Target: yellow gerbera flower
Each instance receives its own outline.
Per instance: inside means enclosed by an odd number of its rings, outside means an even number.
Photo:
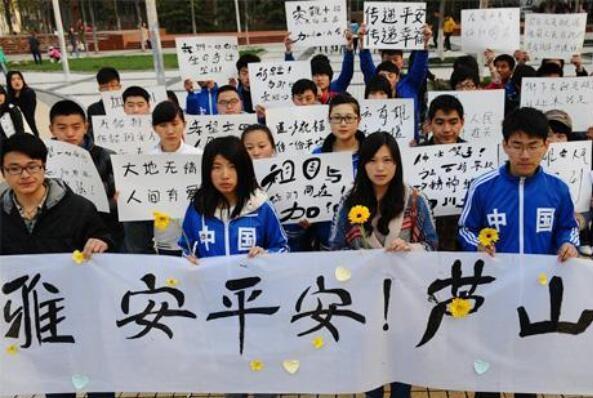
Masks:
[[[14,345],[9,345],[6,349],[6,353],[9,355],[16,355],[18,352],[18,348],[17,346],[13,344]]]
[[[72,259],[75,263],[80,265],[81,264],[86,261],[86,259],[84,255],[81,251],[77,250],[75,250],[72,254]]]
[[[448,305],[448,309],[451,314],[454,318],[462,318],[468,315],[472,308],[471,304],[469,299],[459,298],[454,298],[450,304]]]
[[[312,341],[312,345],[317,349],[321,349],[324,345],[324,341],[323,337],[319,336],[317,337],[315,337]]]
[[[499,240],[499,235],[497,230],[493,228],[483,228],[480,232],[478,238],[479,243],[483,246],[487,247],[491,246]]]
[[[166,285],[169,287],[174,287],[178,286],[179,282],[179,280],[175,278],[167,278],[166,281]]]
[[[356,205],[351,208],[348,214],[348,218],[351,224],[363,224],[367,222],[370,216],[370,210],[365,206],[360,205]]]
[[[170,223],[171,219],[171,217],[166,213],[155,211],[153,212],[154,220],[154,227],[158,230],[162,231],[167,229]]]
[[[264,365],[262,361],[258,359],[256,359],[250,361],[249,365],[252,371],[257,372],[263,370]]]

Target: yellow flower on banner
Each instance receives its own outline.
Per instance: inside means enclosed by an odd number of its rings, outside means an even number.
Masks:
[[[315,337],[312,341],[312,345],[317,349],[321,349],[324,345],[324,341],[323,337],[319,336],[317,337]]]
[[[450,304],[448,305],[448,309],[451,314],[454,318],[462,318],[467,316],[471,310],[471,304],[469,299],[458,298],[454,298]]]
[[[154,227],[158,230],[162,231],[167,229],[171,221],[171,217],[166,213],[155,211],[153,212],[154,220]]]
[[[9,355],[16,355],[18,352],[18,348],[17,346],[13,344],[14,345],[9,345],[6,349],[6,353]]]
[[[483,228],[480,232],[478,238],[479,243],[483,246],[485,247],[489,247],[491,246],[499,240],[499,235],[497,230],[493,228]]]
[[[86,261],[86,258],[82,252],[78,250],[75,250],[72,254],[72,259],[75,263],[79,265]]]
[[[250,361],[249,365],[252,371],[257,372],[263,370],[264,365],[262,361],[258,359],[256,359]]]
[[[348,218],[351,224],[363,224],[367,222],[370,216],[370,210],[365,206],[360,205],[356,205],[351,208],[348,214]]]
[[[167,278],[166,281],[166,285],[169,287],[174,287],[178,286],[179,282],[179,280],[174,278]]]
[[[542,285],[547,285],[548,283],[548,278],[546,273],[543,272],[538,275],[538,282]]]

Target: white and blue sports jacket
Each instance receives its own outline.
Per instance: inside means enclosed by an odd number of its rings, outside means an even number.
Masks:
[[[246,254],[251,247],[258,246],[270,252],[284,252],[288,251],[287,239],[282,227],[278,216],[273,206],[262,191],[257,190],[242,210],[240,215],[232,219],[228,219],[217,212],[215,217],[207,217],[197,212],[193,204],[189,205],[184,218],[182,228],[184,233],[178,243],[185,254],[192,254],[199,258],[225,255]]]
[[[459,221],[459,240],[464,251],[477,251],[478,235],[482,228],[490,227],[499,230],[499,240],[496,244],[496,252],[536,254],[556,254],[561,245],[567,242],[579,246],[579,231],[568,186],[556,176],[545,172],[540,166],[532,177],[517,177],[510,174],[508,164],[475,179],[470,186],[466,198],[464,208]]]

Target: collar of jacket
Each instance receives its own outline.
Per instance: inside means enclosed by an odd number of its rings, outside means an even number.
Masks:
[[[64,197],[69,189],[63,180],[46,178],[45,183],[46,187],[49,191],[44,206],[45,209],[50,209],[59,203]],[[3,211],[9,215],[12,211],[14,206],[13,197],[14,193],[12,189],[7,189],[2,195],[1,203]]]
[[[510,169],[510,162],[506,161],[504,165],[500,167],[500,174],[507,179],[514,182],[519,182],[522,177],[515,176],[511,174]],[[538,165],[538,167],[532,176],[525,177],[525,184],[535,180],[541,176],[544,172],[542,167]]]
[[[266,194],[260,189],[256,189],[247,202],[243,208],[238,216],[233,219],[236,219],[242,217],[248,214],[252,213],[262,206],[268,199]],[[219,207],[215,210],[214,216],[224,222],[230,221],[229,215],[232,211],[228,212]]]

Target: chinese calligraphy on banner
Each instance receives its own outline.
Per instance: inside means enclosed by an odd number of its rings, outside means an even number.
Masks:
[[[240,137],[244,129],[250,125],[258,123],[256,114],[245,114],[235,115],[186,115],[187,128],[186,137],[186,143],[203,149],[208,142],[215,138],[230,135]]]
[[[237,36],[194,36],[192,37],[183,37],[175,39],[179,69],[182,79],[193,79],[194,81],[213,80],[225,85],[229,78],[236,74],[235,64],[239,57]]]
[[[346,0],[319,0],[315,1],[285,1],[287,31],[291,33],[291,38],[295,47],[304,48],[322,45],[338,45],[345,44],[344,33],[348,26],[347,17],[347,9]]]
[[[129,116],[126,115],[122,116],[93,116],[93,132],[96,144],[114,151],[120,154],[138,154],[145,153],[157,145],[159,138],[152,128],[152,115],[141,115]]]
[[[188,205],[194,194],[200,186],[201,180],[201,156],[197,155],[175,154],[161,154],[157,155],[115,155],[111,157],[113,166],[116,188],[119,192],[118,203],[119,221],[153,220],[153,211],[168,213],[172,218],[183,218]]]
[[[409,146],[409,142],[414,138],[414,103],[412,99],[370,99],[370,100],[360,100],[361,121],[359,127],[359,129],[368,135],[374,132],[380,131],[384,131],[389,133],[395,137],[399,145],[405,147]]]
[[[328,121],[328,105],[312,105],[310,106],[305,106],[278,108],[271,108],[266,110],[266,122],[274,136],[277,152],[281,153],[288,152],[297,152],[309,154],[314,149],[321,144],[325,138],[331,131]]]
[[[366,44],[367,48],[392,49],[423,49],[424,45],[422,29],[426,19],[426,3],[416,2],[372,2],[364,1],[364,17],[367,28]]]
[[[278,106],[286,105],[287,106],[292,105],[291,96],[291,88],[295,81],[302,79],[311,79],[311,67],[309,61],[294,61],[290,62],[264,62],[248,64],[252,103],[255,105]]]
[[[533,57],[537,59],[548,58],[561,58],[566,60],[570,59],[572,55],[581,53],[583,48],[587,15],[586,13],[574,14],[541,14],[531,13],[525,15],[525,28],[524,49]]]
[[[163,256],[95,254],[90,265],[74,267],[70,253],[3,257],[0,278],[0,303],[4,315],[0,319],[1,365],[0,396],[91,391],[171,392],[176,391],[243,393],[346,394],[368,391],[393,380],[426,387],[462,391],[515,391],[550,394],[591,395],[593,384],[589,366],[593,344],[590,336],[593,313],[593,268],[590,260],[572,258],[566,266],[558,266],[557,256],[497,254],[494,258],[479,253],[387,253],[383,250],[350,251],[263,255],[252,260],[244,256],[223,256],[201,259],[199,268],[190,266],[186,259]],[[57,352],[70,360],[55,361]]]
[[[493,8],[489,9],[465,9],[461,10],[461,36],[462,48],[464,52],[480,53],[486,49],[496,50],[511,53],[520,48],[520,8]]]

